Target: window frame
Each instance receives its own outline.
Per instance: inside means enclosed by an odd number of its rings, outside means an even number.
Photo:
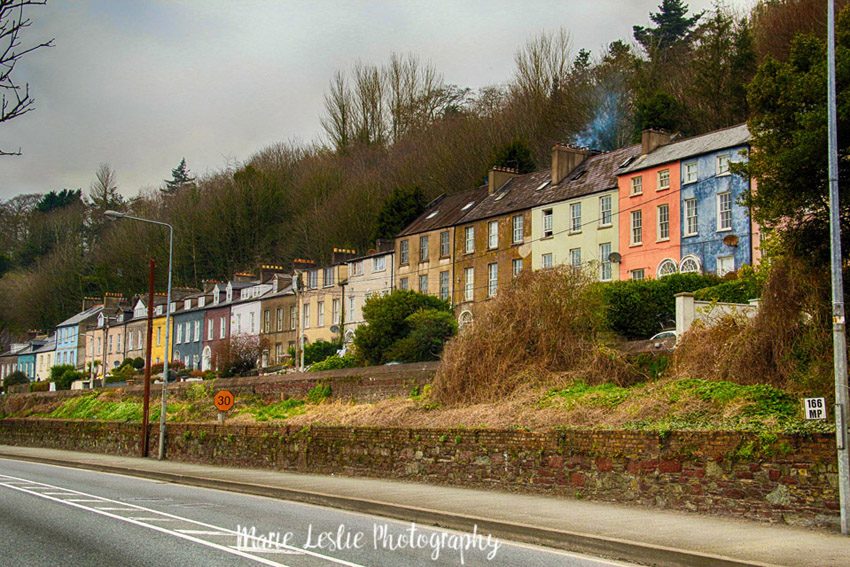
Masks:
[[[643,244],[642,235],[642,210],[638,209],[630,212],[630,246],[639,246]],[[637,229],[638,240],[635,239],[636,231]]]
[[[554,233],[554,212],[552,208],[542,210],[543,230],[543,238],[549,238],[553,237]]]
[[[498,289],[498,262],[488,263],[488,280],[487,297],[490,298],[495,297]]]
[[[599,210],[600,212],[599,227],[611,227],[613,223],[613,209],[612,204],[613,200],[611,195],[604,195],[599,197]],[[607,201],[607,207],[604,205]],[[606,220],[606,215],[607,217],[607,223]]]
[[[470,254],[474,253],[475,249],[475,229],[474,225],[464,227],[464,254]]]
[[[612,242],[599,243],[600,269],[600,281],[612,281],[613,275],[612,264],[610,260],[610,256],[612,252]]]
[[[724,191],[717,194],[716,202],[717,210],[717,232],[725,232],[733,230],[734,219],[733,218],[733,205],[731,191]],[[723,209],[724,198],[728,198],[728,209]],[[724,226],[724,214],[728,214],[728,226]]]
[[[670,190],[670,169],[668,168],[663,170],[659,170],[657,174],[657,186],[656,190],[659,191]],[[666,174],[666,184],[662,184],[663,174]]]
[[[684,200],[685,210],[685,232],[684,237],[688,237],[697,236],[699,232],[698,217],[698,206],[696,198],[689,198]],[[695,230],[691,231],[691,221],[693,221],[693,226]]]
[[[580,201],[569,205],[570,209],[570,234],[577,234],[582,232],[582,204]]]
[[[492,220],[494,221],[489,221],[487,226],[488,230],[488,250],[493,250],[498,248],[498,232],[499,234],[498,226],[499,224],[497,220]]]
[[[465,267],[464,270],[464,301],[473,301],[474,297],[474,267]]]
[[[664,242],[670,240],[670,209],[669,204],[661,204],[656,207],[656,242]]]
[[[682,184],[689,184],[698,182],[699,175],[698,174],[698,163],[695,159],[694,161],[685,162],[683,165],[685,175]],[[691,178],[691,173],[693,173],[693,178]]]
[[[512,216],[512,244],[521,244],[524,240],[524,216],[521,214]],[[519,237],[516,235],[519,234]]]
[[[630,196],[637,196],[643,194],[642,179],[642,175],[635,175],[630,180]]]

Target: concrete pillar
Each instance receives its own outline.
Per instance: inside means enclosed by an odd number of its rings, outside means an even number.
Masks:
[[[676,332],[680,338],[691,326],[695,318],[695,301],[693,293],[683,292],[675,295],[676,317]]]

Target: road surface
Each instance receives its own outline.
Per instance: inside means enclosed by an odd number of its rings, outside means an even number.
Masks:
[[[57,565],[90,566],[206,566],[261,565],[290,567],[347,566],[401,567],[450,565],[547,567],[564,566],[601,567],[626,564],[498,540],[470,525],[467,532],[436,529],[393,520],[304,504],[117,475],[2,458],[0,462],[0,537],[5,543],[0,565],[49,566]]]

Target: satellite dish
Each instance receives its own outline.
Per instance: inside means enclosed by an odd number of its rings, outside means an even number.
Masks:
[[[332,325],[330,328],[330,332],[333,333],[338,333],[339,331],[339,326],[337,325]]]
[[[620,263],[622,258],[621,259],[621,255],[617,252],[613,252],[609,254],[608,258],[609,262],[616,263]]]
[[[739,241],[738,236],[737,236],[733,234],[729,234],[723,238],[723,243],[728,246],[737,246]]]

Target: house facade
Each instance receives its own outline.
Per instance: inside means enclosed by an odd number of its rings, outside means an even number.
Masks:
[[[204,321],[203,326],[206,331],[202,342],[201,369],[205,371],[215,369],[217,365],[217,358],[219,349],[230,337],[230,304],[226,300],[225,284],[216,283],[211,290],[211,301],[204,311]]]
[[[186,297],[178,302],[178,308],[173,315],[173,327],[172,332],[174,348],[173,353],[173,358],[182,362],[187,369],[196,370],[201,369],[203,348],[202,344],[205,331],[204,324],[205,320],[204,309],[206,296],[202,294],[195,294]]]
[[[45,344],[46,340],[31,340],[24,349],[17,352],[17,369],[25,374],[30,381],[36,381],[36,351]]]
[[[263,356],[267,363],[262,367],[272,367],[281,366],[292,362],[289,354],[290,348],[294,351],[296,344],[296,328],[298,320],[298,309],[295,291],[290,277],[286,282],[281,281],[277,284],[282,289],[274,290],[262,297],[261,302],[262,319],[261,336],[268,344],[268,353]]]
[[[438,197],[427,206],[425,211],[396,237],[394,252],[394,268],[395,287],[402,290],[407,289],[430,293],[450,302],[454,299],[457,268],[455,264],[455,256],[458,225],[466,214],[486,197],[488,193],[487,185],[450,195]]]
[[[308,344],[321,340],[326,341],[338,341],[342,339],[342,315],[343,305],[346,298],[346,289],[348,277],[348,268],[347,259],[357,254],[352,250],[334,249],[335,262],[328,266],[311,268],[301,271],[301,283],[303,287],[298,296],[300,320],[299,329]]]
[[[85,358],[85,332],[90,324],[95,320],[103,308],[102,304],[92,304],[96,301],[92,298],[86,298],[83,305],[84,310],[59,324],[56,329],[57,344],[56,349],[56,365],[71,365],[78,369],[83,369]]]
[[[353,339],[356,328],[364,322],[362,309],[367,299],[375,295],[386,295],[394,289],[394,272],[395,266],[394,251],[390,250],[378,251],[349,260],[348,265],[348,283],[345,303],[342,307],[343,311],[343,340],[348,345]]]
[[[46,341],[44,345],[40,347],[36,350],[36,381],[42,381],[49,380],[51,369],[55,364],[56,339],[56,335],[51,335]]]

